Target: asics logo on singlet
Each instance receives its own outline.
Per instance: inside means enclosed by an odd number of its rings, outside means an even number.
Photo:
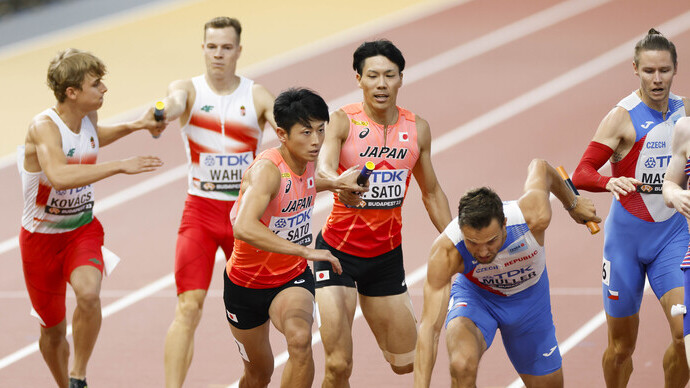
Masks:
[[[370,130],[368,129],[370,128],[366,127],[359,133],[359,138],[363,139],[364,138],[368,135]]]
[[[649,126],[655,122],[652,121],[646,121],[645,124],[640,124],[641,128],[645,129],[649,128]]]
[[[214,106],[206,105],[202,107],[199,109],[205,112],[208,113],[214,108]]]
[[[286,184],[285,191],[286,195],[290,190],[292,185],[292,181],[288,179]]]

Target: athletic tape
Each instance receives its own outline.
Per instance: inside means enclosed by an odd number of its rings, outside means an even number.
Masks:
[[[391,353],[387,351],[383,350],[384,358],[393,366],[402,367],[407,366],[414,363],[415,353],[414,348],[412,351],[402,354],[397,354]]]

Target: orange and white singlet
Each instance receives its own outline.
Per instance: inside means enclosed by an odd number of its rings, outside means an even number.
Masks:
[[[281,174],[281,184],[279,192],[274,199],[270,201],[261,219],[262,223],[278,236],[296,244],[306,246],[312,243],[312,235],[311,222],[316,194],[314,171],[314,163],[309,162],[305,171],[301,176],[294,173],[283,159],[277,148],[271,148],[261,153],[256,160],[267,159],[274,163],[279,169]],[[269,252],[258,249],[246,242],[235,239],[233,253],[226,267],[226,271],[230,280],[241,287],[260,289],[278,287],[303,273],[307,265],[306,260],[302,257]],[[241,193],[231,212],[230,219],[234,222],[242,197]]]
[[[366,203],[365,208],[350,208],[341,203],[336,194],[333,208],[322,231],[323,238],[330,246],[349,254],[361,257],[373,257],[386,253],[401,244],[401,229],[402,225],[401,208],[407,192],[413,169],[419,157],[419,152],[415,114],[398,106],[398,121],[386,129],[369,118],[364,111],[361,102],[341,107],[350,120],[350,131],[341,149],[338,174],[355,165],[363,166],[368,160],[374,162],[376,166],[369,179],[369,191],[362,196]]]
[[[189,120],[182,130],[182,135],[187,153],[189,165],[188,180],[188,193],[202,197],[219,200],[234,201],[237,197],[243,173],[252,162],[262,135],[254,105],[252,89],[253,81],[240,76],[240,84],[230,95],[217,95],[209,86],[203,74],[192,79],[196,95]]]
[[[64,190],[55,190],[43,171],[39,172],[29,172],[24,169],[24,146],[18,147],[17,161],[22,183],[24,199],[24,206],[22,218],[22,227],[32,233],[40,233],[53,234],[71,231],[89,223],[93,219],[94,191],[92,185]],[[86,117],[82,118],[80,134],[71,131],[54,110],[50,108],[40,114],[49,117],[57,126],[60,132],[63,151],[69,164],[95,164],[99,147],[98,135],[90,119]]]

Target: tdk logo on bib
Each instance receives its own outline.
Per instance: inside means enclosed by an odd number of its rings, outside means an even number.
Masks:
[[[373,171],[370,179],[371,179],[373,183],[385,183],[400,182],[405,180],[407,176],[403,177],[405,170],[383,170],[381,171]]]
[[[204,161],[205,165],[210,166],[216,166],[214,165],[223,166],[249,165],[251,161],[249,159],[250,153],[243,153],[245,154],[233,155],[207,155]]]

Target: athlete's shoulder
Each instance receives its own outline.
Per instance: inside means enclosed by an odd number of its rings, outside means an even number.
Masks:
[[[354,103],[343,106],[339,109],[342,111],[347,115],[356,115],[362,113],[363,113],[363,107],[362,103]]]
[[[609,111],[602,121],[601,126],[611,132],[617,133],[621,133],[632,130],[634,131],[632,120],[628,111],[622,106],[618,105]]]

